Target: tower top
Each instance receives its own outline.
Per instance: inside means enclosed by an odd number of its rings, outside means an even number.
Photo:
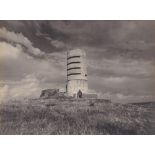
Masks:
[[[68,51],[67,54],[68,57],[73,56],[86,56],[86,54],[84,50],[78,49],[73,49],[75,50]]]

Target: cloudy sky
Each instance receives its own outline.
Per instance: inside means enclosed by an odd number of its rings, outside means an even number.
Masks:
[[[129,102],[150,101],[155,100],[155,21],[0,21],[0,96],[1,100],[7,98],[15,99],[16,98],[35,97],[39,96],[42,89],[51,88],[65,88],[66,76],[66,53],[68,50],[81,49],[86,51],[88,68],[88,82],[90,91],[95,91],[106,98],[110,98],[115,102]]]

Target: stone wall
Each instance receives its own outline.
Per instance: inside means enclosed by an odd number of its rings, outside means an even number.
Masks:
[[[46,90],[42,90],[40,97],[41,98],[47,99],[53,97],[58,97],[59,95],[59,89],[44,89]]]

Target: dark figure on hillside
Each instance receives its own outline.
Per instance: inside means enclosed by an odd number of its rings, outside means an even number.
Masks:
[[[82,98],[82,91],[80,89],[77,94],[77,98]]]

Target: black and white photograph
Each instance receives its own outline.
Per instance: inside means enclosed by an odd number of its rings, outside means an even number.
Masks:
[[[155,135],[155,36],[155,21],[145,20],[13,20],[1,20],[0,23],[0,134],[3,135]]]

